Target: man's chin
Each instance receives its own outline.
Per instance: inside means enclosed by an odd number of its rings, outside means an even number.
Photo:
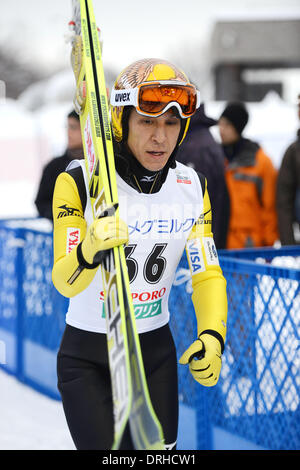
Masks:
[[[159,171],[164,168],[169,158],[169,155],[167,158],[165,154],[160,156],[158,155],[153,154],[153,155],[147,157],[142,165],[147,169],[151,171]]]

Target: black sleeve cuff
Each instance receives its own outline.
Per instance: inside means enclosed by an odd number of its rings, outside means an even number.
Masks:
[[[87,269],[93,269],[97,268],[100,264],[102,260],[101,258],[98,263],[98,260],[92,264],[88,263],[84,258],[82,252],[82,242],[80,242],[77,247],[77,257],[79,265],[80,266]]]
[[[217,339],[218,339],[221,345],[221,353],[223,354],[225,346],[223,338],[217,331],[208,329],[203,331],[202,331],[198,337],[199,338],[204,334],[209,334],[213,336]]]

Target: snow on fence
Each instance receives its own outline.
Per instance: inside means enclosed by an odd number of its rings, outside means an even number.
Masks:
[[[299,399],[299,377],[300,257],[300,247],[285,247],[278,249],[236,250],[220,251],[220,261],[227,283],[229,305],[228,320],[228,332],[221,376],[218,385],[212,388],[202,387],[193,380],[186,367],[178,366],[180,410],[184,409],[183,420],[188,420],[190,432],[195,431],[195,449],[224,448],[222,440],[224,434],[243,439],[249,446],[267,449],[299,449],[300,440]],[[68,301],[55,290],[51,280],[53,256],[52,251],[52,235],[50,227],[40,219],[21,221],[0,221],[0,366],[23,382],[55,399],[60,399],[56,385],[56,355],[63,332]],[[196,332],[196,322],[190,297],[191,285],[187,261],[183,256],[176,274],[170,300],[171,324],[179,357],[189,345]]]

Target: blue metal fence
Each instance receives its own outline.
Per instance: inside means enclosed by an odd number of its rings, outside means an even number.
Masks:
[[[289,248],[245,251],[243,259],[232,259],[233,252],[222,258],[222,265],[227,279],[230,310],[228,344],[222,377],[222,387],[226,392],[226,407],[223,411],[225,417],[229,411],[229,417],[225,422],[219,408],[216,412],[217,423],[222,422],[227,429],[237,433],[266,448],[273,449],[298,449],[300,440],[299,429],[299,365],[300,361],[299,338],[300,299],[299,285],[300,275],[299,268],[300,252],[299,248]],[[241,256],[241,252],[235,252],[235,256]],[[258,258],[259,264],[253,261]]]
[[[221,377],[216,387],[206,389],[193,380],[186,367],[178,366],[180,403],[197,434],[196,449],[222,448],[222,442],[218,442],[218,430],[243,439],[263,449],[299,449],[300,438],[299,401],[299,328],[300,306],[299,284],[300,278],[300,247],[287,247],[282,249],[234,250],[220,252],[220,260],[227,283],[229,304],[228,323],[228,332]],[[64,326],[68,301],[57,292],[51,282],[52,258],[52,233],[30,228],[20,222],[15,224],[2,220],[0,228],[0,340],[5,346],[5,360],[1,367],[31,386],[53,398],[60,399],[56,386],[56,356]],[[183,257],[177,271],[170,300],[171,324],[179,357],[196,334],[196,325],[191,298],[191,282],[186,258]]]
[[[53,261],[52,248],[52,234],[24,227],[16,228],[9,222],[2,222],[0,226],[0,339],[5,343],[5,363],[1,366],[9,372],[15,375],[24,382],[53,398],[59,399],[56,383],[56,355],[65,323],[65,315],[69,301],[60,295],[53,286],[51,279],[51,274]]]

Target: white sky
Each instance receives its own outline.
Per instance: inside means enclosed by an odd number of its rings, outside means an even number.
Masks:
[[[168,59],[170,54],[174,55],[177,47],[195,42],[200,43],[207,40],[215,20],[224,17],[228,19],[237,18],[300,18],[300,0],[188,0],[153,0],[149,1],[137,0],[94,0],[94,9],[97,22],[103,33],[104,45],[103,61],[107,65],[112,65],[119,71],[130,62],[139,58],[154,56]],[[64,37],[71,14],[71,0],[0,0],[0,45],[10,45],[26,60],[33,60],[50,71],[58,66],[69,66],[70,44],[65,44]]]

